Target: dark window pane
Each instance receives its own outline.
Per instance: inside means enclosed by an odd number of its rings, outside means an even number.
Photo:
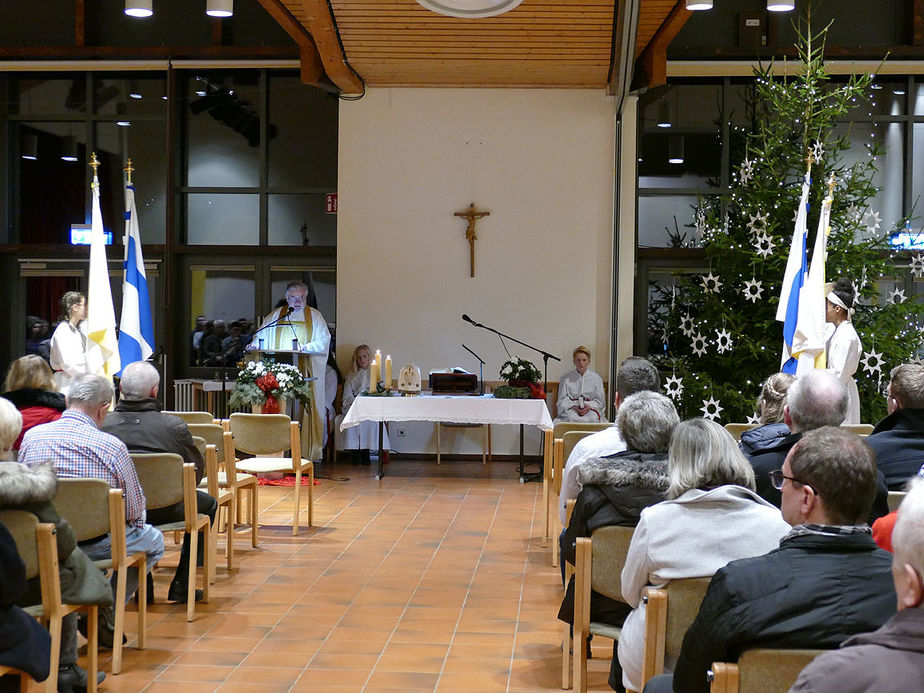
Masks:
[[[303,234],[307,236],[307,246],[325,246],[336,245],[336,214],[325,214],[325,195],[320,193],[295,195],[274,194],[268,196],[268,241],[270,245],[303,245],[304,239]]]
[[[259,245],[259,196],[255,194],[188,194],[187,199],[188,244],[216,244]]]
[[[42,75],[30,75],[14,79],[14,95],[16,112],[25,115],[53,115],[69,113],[76,115],[87,113],[86,96],[86,76],[80,72],[66,77],[54,77]]]

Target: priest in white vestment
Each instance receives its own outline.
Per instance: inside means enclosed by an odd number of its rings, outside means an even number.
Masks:
[[[583,346],[578,346],[573,353],[573,362],[576,368],[562,376],[559,385],[556,422],[598,423],[607,421],[604,415],[605,407],[605,394],[602,380],[599,375],[589,369],[590,350]]]
[[[325,411],[325,372],[331,336],[325,320],[319,311],[306,305],[308,289],[302,281],[292,281],[287,286],[285,295],[287,306],[276,309],[269,314],[255,333],[248,350],[261,349],[268,351],[279,350],[296,350],[308,355],[308,375],[318,377],[311,384],[313,397],[309,416],[307,409],[301,426],[302,454],[304,458],[320,461],[322,452]]]

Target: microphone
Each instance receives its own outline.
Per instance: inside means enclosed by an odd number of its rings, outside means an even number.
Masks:
[[[288,305],[287,305],[283,312],[282,311],[281,317],[286,317],[291,314],[294,310],[292,306]]]
[[[461,317],[463,321],[470,322],[468,323],[475,324],[475,322],[471,319],[469,315],[463,313]]]

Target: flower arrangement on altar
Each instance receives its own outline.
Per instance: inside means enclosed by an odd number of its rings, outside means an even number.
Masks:
[[[310,403],[311,395],[310,385],[294,365],[277,363],[271,359],[261,361],[250,362],[240,371],[229,400],[230,404],[235,407],[260,405],[260,413],[268,414],[281,412],[280,401],[293,397],[306,404]]]
[[[503,364],[499,373],[500,377],[508,383],[506,386],[501,386],[495,389],[494,394],[495,398],[526,399],[532,398],[539,399],[545,399],[545,393],[540,383],[542,375],[536,366],[528,360],[516,357],[507,361]]]

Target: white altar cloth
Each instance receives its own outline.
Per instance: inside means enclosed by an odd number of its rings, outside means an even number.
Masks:
[[[481,424],[533,425],[545,430],[552,430],[553,423],[545,401],[540,399],[497,399],[490,395],[478,396],[423,395],[414,397],[388,396],[377,397],[361,396],[356,398],[340,426],[341,431],[365,421],[391,422],[410,421],[424,421]]]

